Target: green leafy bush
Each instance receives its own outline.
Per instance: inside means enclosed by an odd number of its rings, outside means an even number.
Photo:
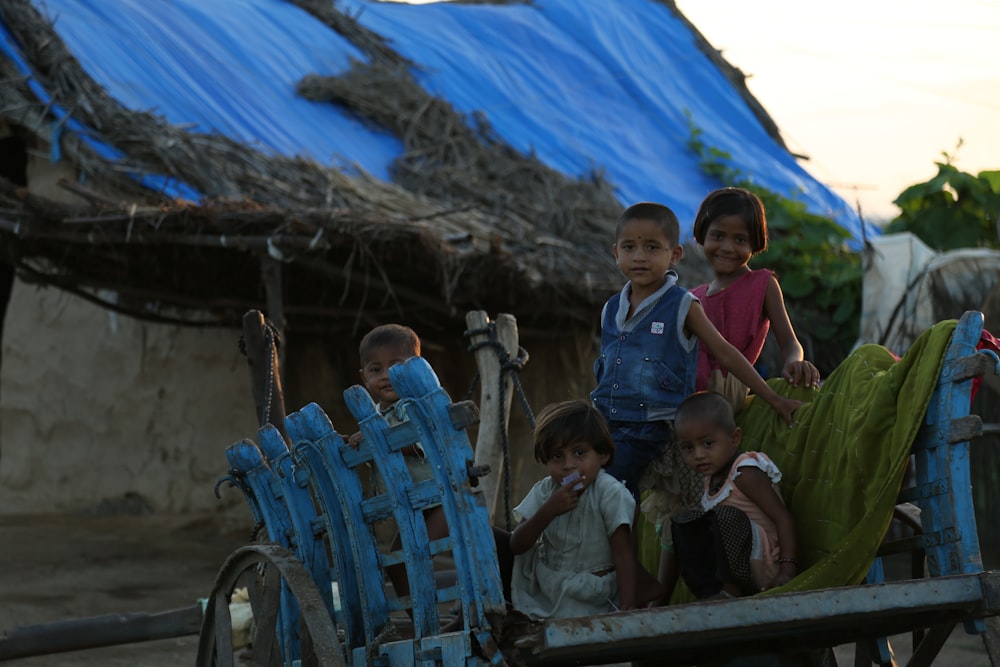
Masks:
[[[937,162],[938,174],[929,181],[911,186],[904,190],[894,202],[901,209],[901,214],[887,225],[885,233],[909,231],[935,250],[946,250],[968,247],[1000,247],[998,228],[1000,221],[1000,171],[983,171],[975,175],[958,170],[948,158],[945,162]]]

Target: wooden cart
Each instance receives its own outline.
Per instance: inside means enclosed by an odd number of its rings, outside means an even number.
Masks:
[[[895,664],[886,636],[913,631],[917,642],[910,665],[930,665],[956,623],[973,632],[984,632],[984,618],[1000,615],[1000,573],[982,570],[969,477],[969,441],[981,432],[981,419],[969,413],[972,378],[1000,371],[997,355],[977,349],[984,320],[979,312],[967,312],[956,325],[923,424],[911,448],[917,479],[898,499],[920,507],[919,534],[883,548],[883,553],[918,552],[921,569],[912,579],[884,582],[881,556],[876,558],[863,585],[680,605],[578,618],[532,622],[506,612],[491,527],[477,481],[486,471],[476,467],[465,429],[477,418],[474,404],[452,402],[423,358],[413,358],[390,372],[409,419],[400,425],[388,426],[362,387],[350,388],[344,395],[365,436],[362,448],[349,447],[318,406],[312,404],[286,418],[285,425],[292,447],[272,425],[228,449],[229,482],[243,491],[265,540],[235,552],[221,568],[202,626],[198,665],[234,665],[240,658],[232,643],[230,603],[234,588],[249,587],[255,628],[250,650],[255,664],[315,665],[577,665],[649,660],[650,664],[698,664],[710,646],[713,659],[752,655],[780,656],[857,641],[860,655],[880,664]],[[435,479],[413,484],[399,450],[420,441],[435,472]],[[451,536],[429,543],[422,511],[435,504],[444,507]],[[384,584],[384,567],[404,563],[412,595],[398,600]],[[400,533],[402,549],[393,553],[380,548],[376,527],[391,519]],[[453,632],[440,631],[442,610],[460,604],[463,628]],[[365,482],[373,465],[385,481],[385,491],[372,495]],[[432,556],[453,561],[453,578],[434,569]]]

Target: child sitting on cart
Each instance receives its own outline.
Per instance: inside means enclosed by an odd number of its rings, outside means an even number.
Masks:
[[[520,522],[509,537],[515,563],[511,585],[514,607],[532,618],[552,618],[581,616],[642,607],[662,596],[663,586],[639,564],[632,545],[631,530],[636,503],[625,485],[602,469],[612,461],[615,447],[603,416],[588,400],[575,400],[548,405],[538,415],[534,437],[534,458],[547,467],[549,475],[535,484],[513,513]]]
[[[704,491],[701,501],[701,510],[684,512],[673,520],[671,527],[680,574],[694,595],[700,599],[739,597],[779,586],[791,580],[797,572],[795,524],[775,485],[781,480],[781,472],[766,454],[740,450],[742,431],[736,425],[730,401],[716,392],[699,392],[686,399],[678,408],[674,425],[678,447],[685,464],[704,478]]]

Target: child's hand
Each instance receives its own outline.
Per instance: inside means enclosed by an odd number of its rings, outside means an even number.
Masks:
[[[574,509],[579,503],[579,498],[582,491],[575,489],[575,485],[567,484],[561,486],[554,491],[544,505],[547,511],[552,516],[558,516]],[[581,481],[585,479],[581,476]]]
[[[350,436],[347,440],[347,444],[356,449],[358,449],[359,445],[363,438],[362,432],[358,431]]]
[[[777,396],[777,400],[771,404],[774,410],[780,414],[784,419],[790,429],[793,424],[793,412],[804,403],[800,401]]]
[[[794,386],[815,387],[819,386],[820,375],[819,371],[813,364],[808,361],[797,361],[786,364],[782,372],[783,378]]]
[[[796,576],[794,570],[790,571],[787,570],[783,567],[779,572],[773,581],[770,586],[766,586],[761,589],[762,591],[767,590],[770,588],[777,588],[787,583]]]

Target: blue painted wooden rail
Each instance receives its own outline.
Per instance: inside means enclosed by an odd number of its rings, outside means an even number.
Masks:
[[[993,351],[977,349],[983,327],[983,313],[968,311],[959,321],[954,331],[937,384],[920,429],[912,447],[916,484],[901,491],[898,501],[911,503],[920,508],[921,531],[918,535],[886,544],[872,565],[866,578],[867,583],[883,583],[885,579],[882,555],[922,549],[926,557],[927,569],[931,577],[979,573],[983,570],[971,489],[969,441],[982,432],[982,421],[978,415],[970,414],[972,379],[985,373],[1000,373],[1000,360]],[[884,638],[875,643],[875,660],[881,664],[890,664],[893,651]],[[981,634],[985,629],[984,618],[965,620],[966,631]]]
[[[345,399],[365,435],[358,450],[348,445],[315,403],[287,416],[285,426],[294,444],[289,452],[277,430],[267,425],[258,432],[259,444],[244,439],[227,450],[231,481],[243,490],[255,519],[265,527],[268,539],[291,550],[309,570],[331,617],[343,633],[347,661],[354,665],[496,665],[505,661],[495,641],[492,623],[506,612],[492,531],[484,501],[474,488],[473,452],[464,428],[477,418],[473,403],[453,404],[425,359],[414,358],[389,370],[393,385],[400,397],[399,409],[408,419],[390,427],[362,386],[345,391]],[[299,613],[294,597],[284,591],[278,613],[279,644],[286,665],[300,661]],[[411,481],[401,450],[417,442],[423,447],[435,478],[417,483]],[[411,594],[401,599],[386,595],[383,579],[385,566],[404,564]],[[422,511],[437,504],[443,507],[451,535],[430,544]],[[394,520],[403,548],[391,554],[380,550],[373,526],[389,519]],[[441,633],[438,604],[461,601],[464,629],[455,632]],[[448,551],[455,564],[456,584],[438,588],[431,556]],[[415,635],[412,639],[392,640],[392,611],[409,610]],[[383,493],[366,497],[362,481],[372,463],[384,481]],[[338,584],[335,599],[330,582]]]

